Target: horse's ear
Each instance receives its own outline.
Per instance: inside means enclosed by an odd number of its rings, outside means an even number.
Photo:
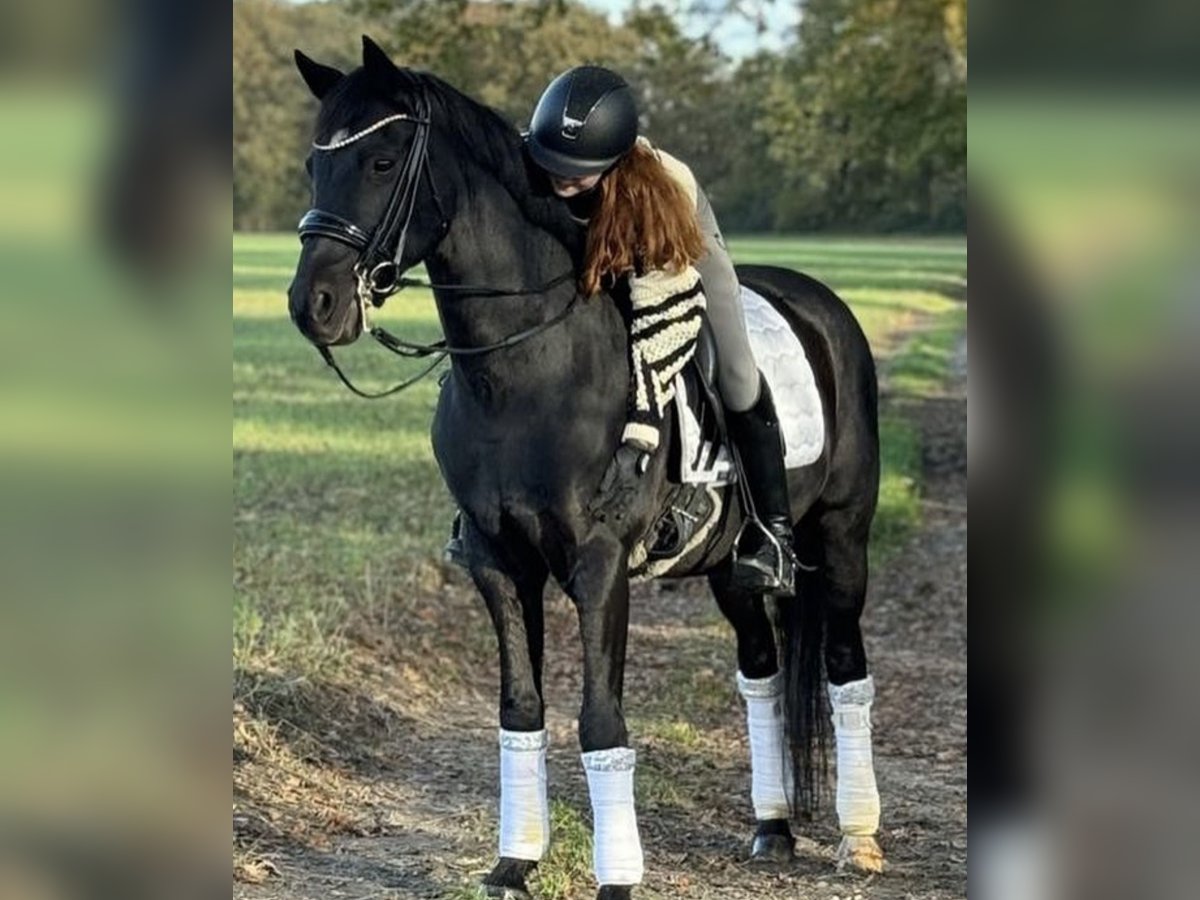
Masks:
[[[315,97],[320,100],[343,78],[343,73],[334,68],[317,63],[297,48],[294,52],[295,61],[300,74]]]
[[[378,84],[390,84],[397,68],[385,51],[381,48],[367,35],[362,35],[363,53],[363,65],[369,77]]]

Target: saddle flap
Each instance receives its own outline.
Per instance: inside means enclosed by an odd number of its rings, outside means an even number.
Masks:
[[[705,314],[701,320],[701,326],[697,339],[697,343],[693,358],[693,362],[700,377],[710,389],[715,389],[717,374],[717,344],[708,318]]]
[[[732,458],[722,438],[722,427],[720,419],[723,413],[715,386],[703,372],[702,360],[695,360],[676,376],[672,415],[675,427],[671,431],[670,445],[671,451],[668,478],[678,484],[729,484],[736,481],[736,472]]]

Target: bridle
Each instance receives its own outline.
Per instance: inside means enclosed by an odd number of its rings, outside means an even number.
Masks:
[[[341,370],[327,346],[318,345],[317,350],[347,388],[358,395],[372,400],[394,394],[422,380],[448,356],[476,356],[512,347],[540,333],[565,319],[577,304],[579,294],[575,291],[567,305],[550,319],[488,345],[473,347],[451,347],[444,340],[429,344],[413,343],[395,336],[369,321],[369,306],[380,307],[387,298],[407,286],[485,296],[519,296],[543,293],[574,278],[574,271],[568,271],[537,287],[503,291],[488,286],[435,284],[404,276],[401,266],[422,176],[427,178],[439,218],[437,243],[449,232],[450,222],[433,176],[428,151],[430,120],[428,101],[423,91],[417,93],[414,114],[393,113],[349,136],[325,143],[313,142],[313,150],[329,153],[345,148],[396,121],[414,122],[416,130],[410,149],[394,185],[382,217],[370,232],[344,217],[314,207],[303,215],[297,229],[300,237],[327,237],[354,248],[359,254],[353,269],[362,329],[389,351],[408,358],[436,357],[430,365],[411,378],[387,390],[371,394],[358,389]]]

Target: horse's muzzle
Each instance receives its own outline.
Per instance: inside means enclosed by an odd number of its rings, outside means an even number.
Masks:
[[[351,297],[339,296],[336,286],[326,282],[297,279],[289,289],[289,313],[294,324],[309,341],[318,346],[337,346],[351,343],[357,339],[361,332],[357,305]]]

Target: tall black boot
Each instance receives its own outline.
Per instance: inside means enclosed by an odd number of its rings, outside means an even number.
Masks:
[[[771,594],[793,594],[796,567],[782,436],[772,397],[766,380],[760,376],[760,398],[752,408],[744,412],[726,412],[728,431],[740,458],[758,521],[749,523],[744,529],[733,576],[733,585],[739,588]]]

